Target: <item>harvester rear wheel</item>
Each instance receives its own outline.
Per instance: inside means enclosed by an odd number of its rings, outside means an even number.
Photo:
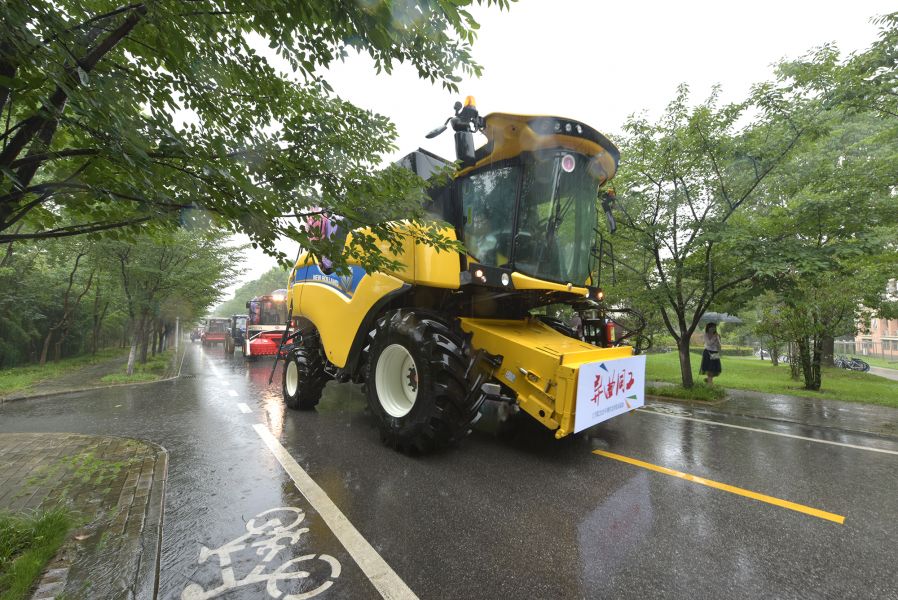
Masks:
[[[466,435],[477,413],[477,402],[471,399],[466,384],[465,374],[469,359],[464,340],[460,333],[429,315],[408,310],[397,310],[383,316],[378,320],[369,349],[365,381],[367,399],[372,412],[378,418],[383,443],[400,451],[424,453],[441,449],[458,441]]]
[[[292,349],[287,356],[283,370],[282,391],[287,407],[291,409],[306,410],[311,410],[319,403],[323,388],[327,380],[322,357],[319,348],[308,346],[297,346]]]

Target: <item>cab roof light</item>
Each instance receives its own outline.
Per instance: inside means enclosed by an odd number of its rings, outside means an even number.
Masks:
[[[474,96],[473,96],[468,95],[465,99],[464,103],[464,107],[476,107],[476,102]]]

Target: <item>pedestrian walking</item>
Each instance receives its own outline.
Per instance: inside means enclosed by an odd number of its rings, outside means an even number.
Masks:
[[[576,333],[576,337],[581,340],[583,339],[583,324],[582,319],[579,313],[575,312],[572,317],[570,321],[570,326],[574,331]]]
[[[721,344],[716,323],[711,322],[706,325],[704,337],[704,349],[700,369],[700,374],[707,375],[705,380],[708,385],[713,385],[713,379],[722,372],[721,357]]]

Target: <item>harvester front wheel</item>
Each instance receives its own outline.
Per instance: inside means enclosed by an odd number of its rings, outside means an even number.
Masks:
[[[296,346],[292,349],[287,356],[283,371],[282,386],[283,397],[288,408],[302,410],[311,410],[318,404],[327,379],[320,351],[317,347]]]
[[[465,378],[468,357],[462,336],[447,325],[426,315],[407,310],[397,310],[379,318],[369,349],[366,376],[366,394],[369,405],[378,420],[384,444],[404,452],[430,452],[453,444],[466,435],[476,414],[475,402],[470,403]]]

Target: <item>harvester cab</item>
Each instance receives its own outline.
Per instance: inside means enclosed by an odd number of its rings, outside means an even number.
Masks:
[[[224,344],[226,339],[226,331],[228,322],[228,318],[221,318],[211,317],[206,320],[203,331],[200,338],[203,346],[209,347],[219,343]]]
[[[607,326],[586,342],[562,322],[545,314],[547,306],[567,305],[574,311],[604,315],[607,309],[595,270],[598,204],[613,221],[613,193],[605,187],[616,171],[620,152],[607,138],[582,122],[558,117],[491,114],[481,118],[470,96],[445,123],[426,137],[436,137],[452,125],[457,160],[453,163],[420,149],[399,162],[426,180],[433,173],[455,167],[451,181],[430,185],[426,213],[444,224],[443,236],[463,242],[465,253],[441,252],[416,240],[413,224],[406,224],[401,252],[393,253],[385,243],[380,249],[405,267],[395,271],[369,273],[355,263],[342,272],[323,269],[313,254],[302,251],[290,276],[288,303],[296,331],[284,337],[290,347],[281,384],[287,407],[305,409],[316,406],[327,378],[365,383],[368,404],[377,419],[384,442],[400,450],[425,452],[453,444],[466,434],[485,400],[502,402],[533,417],[561,438],[643,405],[645,357],[635,356],[630,346],[614,345]],[[475,149],[474,133],[484,133],[487,143]]]
[[[255,297],[246,303],[248,313],[246,321],[246,330],[242,346],[244,356],[251,359],[260,356],[276,356],[286,327],[287,316],[286,289],[279,289],[270,294]]]

